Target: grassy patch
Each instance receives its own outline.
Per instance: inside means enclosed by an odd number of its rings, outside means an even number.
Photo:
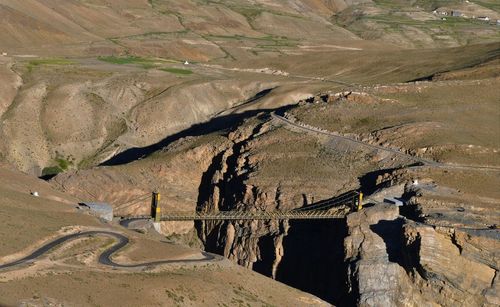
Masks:
[[[256,6],[235,6],[231,7],[231,9],[236,12],[244,16],[250,22],[256,18],[265,11],[264,10],[264,9],[260,7]]]
[[[97,58],[100,59],[98,60],[105,62],[113,64],[122,65],[137,65],[142,67],[145,69],[153,68],[155,67],[160,63],[164,62],[163,60],[159,59],[144,58],[135,56],[126,56],[122,57],[112,56],[102,56]]]
[[[500,2],[497,2],[497,0],[476,0],[474,2],[484,7],[488,8],[497,12],[500,12]]]
[[[54,160],[56,165],[51,166],[43,168],[42,172],[42,176],[55,175],[59,173],[63,172],[69,169],[73,164],[73,159],[70,155],[67,159],[58,154]]]
[[[277,36],[269,35],[258,37],[252,37],[241,35],[205,35],[204,38],[211,41],[211,39],[222,39],[235,40],[242,41],[244,40],[260,42],[270,42],[270,43],[274,42],[277,44],[281,43],[282,44],[290,42],[297,43],[297,40],[288,38],[289,37],[283,36]]]
[[[124,39],[146,39],[144,38],[151,39],[168,39],[168,37],[189,33],[189,30],[185,29],[183,30],[173,31],[169,32],[161,31],[156,31],[148,32],[126,36],[115,37],[110,39],[115,40],[115,43],[119,43],[119,40]]]
[[[63,158],[59,157],[60,158],[56,158],[56,161],[58,165],[63,171],[68,169],[72,164],[73,163]]]
[[[408,8],[408,2],[399,0],[374,0],[374,2],[377,6],[389,8],[396,9]]]
[[[417,5],[424,8],[429,10],[433,10],[438,8],[440,7],[453,5],[458,4],[463,1],[455,0],[417,0],[414,5]]]
[[[175,68],[160,68],[160,70],[171,73],[181,75],[189,75],[193,73],[191,70]]]
[[[384,39],[390,38],[394,35],[400,35],[417,46],[421,43],[419,35],[413,33],[414,30],[425,32],[436,44],[441,44],[443,40],[453,40],[461,44],[470,44],[493,40],[499,35],[491,34],[491,30],[496,28],[496,26],[477,20],[458,17],[446,16],[446,20],[416,20],[404,15],[387,11],[386,13],[371,15],[359,15],[354,18],[343,16],[337,18],[337,22],[344,27],[366,39],[372,40],[381,38]],[[369,26],[366,22],[370,22]]]
[[[48,58],[46,59],[38,59],[29,61],[26,67],[30,73],[35,67],[38,67],[44,65],[69,65],[74,64],[76,63],[70,60],[59,58]]]
[[[213,40],[215,39],[220,40],[235,40],[239,42],[246,42],[254,45],[253,47],[258,49],[262,49],[266,51],[272,50],[276,50],[285,47],[297,47],[298,43],[297,39],[291,39],[285,36],[278,36],[270,35],[258,37],[250,37],[239,35],[228,36],[220,35],[205,35],[204,38],[215,43]],[[251,51],[254,55],[258,55],[258,51],[253,50]],[[219,46],[221,49],[223,48]]]

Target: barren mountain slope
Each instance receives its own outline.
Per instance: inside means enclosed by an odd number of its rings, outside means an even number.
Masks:
[[[1,0],[0,5],[0,13],[3,17],[1,26],[5,29],[1,35],[4,51],[51,50],[58,54],[67,50],[78,52],[91,52],[101,48],[108,49],[123,46],[131,47],[136,46],[141,38],[149,38],[150,44],[149,48],[139,47],[144,52],[151,52],[150,48],[159,42],[155,35],[177,34],[188,37],[191,31],[196,37],[219,35],[225,36],[260,37],[276,34],[275,32],[294,34],[301,38],[310,31],[334,34],[336,30],[347,38],[353,35],[329,23],[328,18],[337,5],[313,1],[289,1],[278,4],[270,2],[253,3],[249,1],[225,1],[215,2],[193,1],[131,1],[127,0],[99,1],[72,1],[36,0],[23,1]],[[268,32],[264,29],[259,29],[264,21],[254,20],[257,15],[269,13],[276,18],[290,18],[297,30],[309,28],[309,31],[295,33],[286,28],[290,25],[282,20],[275,20],[273,28]],[[189,40],[183,40],[187,49],[189,49]],[[179,41],[174,37],[168,40]],[[68,48],[60,48],[66,44]]]
[[[196,264],[183,263],[133,270],[111,268],[98,263],[98,256],[114,241],[106,237],[86,237],[57,247],[30,264],[1,271],[0,277],[0,306],[26,304],[35,305],[60,304],[78,306],[123,304],[142,305],[175,304],[209,305],[243,303],[255,304],[328,305],[319,299],[222,260],[200,262]],[[131,244],[112,258],[119,263],[137,263],[168,259],[177,260],[199,258],[199,251],[163,242],[154,237],[126,230],[117,224],[103,222],[77,209],[77,200],[69,195],[55,191],[44,181],[22,174],[5,164],[0,164],[0,263],[4,264],[23,257],[38,247],[58,237],[80,231],[99,230],[119,232],[130,238]],[[39,197],[30,196],[30,192],[38,191]]]
[[[500,30],[495,21],[477,20],[477,15],[497,19],[500,8],[495,0],[283,0],[0,0],[0,263],[0,304],[110,305],[125,302],[131,305],[320,305],[325,303],[288,285],[340,306],[476,305],[500,305],[498,206],[500,202],[499,90]],[[363,192],[365,208],[360,211],[343,205],[335,209],[347,216],[331,220],[244,220],[153,223],[147,219],[105,222],[93,217],[77,202],[98,200],[112,205],[115,216],[150,215],[152,190],[160,192],[162,213],[227,210],[280,212],[306,207],[346,192]],[[2,264],[18,259],[55,237],[90,230],[117,232],[129,238],[131,243],[108,259],[121,263],[173,260],[176,265],[145,265],[138,269],[108,266],[99,255],[116,242],[109,236],[85,236],[55,248],[33,261],[3,271]],[[229,261],[202,253],[199,249],[225,256]],[[381,203],[405,201],[403,208]],[[248,270],[277,279],[281,284]],[[124,229],[138,224],[136,231]],[[464,13],[450,17],[451,11]]]
[[[188,58],[204,61],[218,57],[213,49],[207,57],[208,50],[200,50],[198,44],[202,44],[225,54],[227,58],[251,58],[257,55],[277,56],[281,53],[293,52],[291,47],[302,45],[328,45],[335,41],[346,41],[359,40],[358,36],[368,40],[380,39],[387,43],[404,47],[449,47],[498,40],[498,30],[495,25],[460,17],[443,21],[431,11],[436,8],[425,2],[408,3],[397,0],[385,1],[348,1],[342,0],[326,1],[306,0],[269,1],[227,0],[214,1],[144,0],[81,1],[31,0],[26,1],[2,0],[0,4],[1,50],[10,53],[44,55],[85,55],[114,54],[127,51],[134,54],[152,56],[174,56],[178,59]],[[488,16],[494,20],[498,15],[498,7],[488,1],[476,2],[474,8],[463,8],[463,12],[470,12],[478,16]],[[460,8],[460,0],[437,6],[449,11]],[[234,45],[235,40],[244,44]]]
[[[242,61],[237,65],[192,64],[187,66],[159,58],[119,57],[58,59],[11,59],[4,57],[1,74],[5,80],[4,110],[0,126],[2,153],[3,157],[24,171],[40,176],[74,168],[85,168],[98,164],[127,149],[154,144],[173,134],[181,132],[194,124],[207,121],[214,116],[258,109],[272,109],[288,104],[320,90],[335,86],[339,91],[348,86],[345,81],[364,84],[387,81],[406,81],[476,64],[498,57],[498,43],[443,51],[437,50],[413,51],[374,51],[370,50],[323,52],[313,52],[317,56],[284,56],[277,63],[267,59],[251,62]],[[390,54],[392,61],[383,60]]]
[[[111,68],[103,69],[82,66],[78,64],[46,66],[40,65],[23,72],[23,86],[19,88],[20,78],[10,70],[12,64],[6,62],[4,78],[10,82],[3,83],[7,88],[5,92],[5,111],[2,115],[2,145],[6,148],[2,155],[21,169],[39,176],[43,173],[44,168],[67,163],[66,167],[84,167],[96,164],[124,148],[143,146],[158,142],[166,136],[187,128],[193,124],[207,120],[213,115],[243,102],[254,94],[264,89],[274,87],[276,83],[272,78],[257,80],[245,80],[215,79],[209,76],[177,77],[172,73],[156,70],[130,69],[123,71],[115,71]]]

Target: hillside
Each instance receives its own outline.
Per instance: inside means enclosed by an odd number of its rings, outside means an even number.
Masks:
[[[0,0],[0,306],[108,306],[112,305],[153,306],[357,306],[499,306],[499,246],[500,100],[500,6],[493,0],[22,0]],[[217,221],[203,220],[164,221],[172,211],[187,214],[267,214],[276,218]],[[151,192],[159,192],[162,222],[153,223],[151,216]],[[113,220],[105,220],[90,209],[111,210],[106,204],[82,205],[82,202],[104,202],[113,208]],[[318,206],[322,209],[317,220],[290,220]],[[332,209],[326,205],[340,196],[349,200]]]
[[[82,169],[94,166],[127,149],[144,147],[160,142],[166,137],[182,131],[197,123],[204,122],[217,115],[260,109],[272,109],[292,103],[296,100],[333,86],[340,91],[350,82],[357,84],[368,84],[384,82],[402,82],[422,78],[438,73],[477,65],[498,57],[498,44],[494,43],[444,50],[432,50],[392,51],[367,49],[354,51],[338,50],[334,52],[316,51],[301,55],[282,56],[278,62],[265,58],[252,61],[239,61],[238,65],[191,64],[186,65],[159,58],[124,57],[23,59],[2,58],[3,98],[0,110],[2,122],[0,126],[2,157],[24,171],[39,176],[48,175],[69,169]]]
[[[347,306],[359,300],[373,306],[381,302],[399,306],[407,299],[406,293],[412,293],[412,301],[421,304],[436,302],[448,307],[456,300],[477,304],[494,302],[498,285],[492,274],[498,267],[495,257],[498,244],[497,209],[500,195],[497,190],[500,166],[495,126],[499,114],[497,97],[498,77],[468,80],[451,80],[458,72],[439,75],[447,80],[364,86],[364,92],[323,92],[303,100],[286,110],[287,121],[263,111],[226,129],[200,135],[194,130],[157,151],[144,154],[143,158],[129,163],[60,174],[50,181],[58,190],[80,197],[93,196],[118,208],[144,194],[152,186],[162,194],[162,212],[203,210],[212,211],[239,210],[276,212],[300,208],[351,190],[362,190],[367,197],[367,209],[347,216],[347,220],[303,221],[235,221],[214,223],[162,222],[161,232],[173,240],[201,246],[206,250],[220,254],[241,265],[318,296],[337,305]],[[147,215],[148,199],[119,210],[120,214]],[[401,208],[377,205],[386,197],[397,197],[411,204]],[[390,279],[381,283],[373,273],[389,267]],[[470,270],[457,271],[454,266],[463,262],[481,271],[477,276]],[[414,232],[420,236],[423,245],[416,247],[410,245]],[[454,235],[466,251],[460,254],[453,245]],[[438,162],[439,166],[418,164],[419,159]],[[385,243],[398,245],[400,250],[386,251]],[[348,263],[365,273],[334,263]],[[455,254],[453,261],[447,258],[448,253]],[[481,94],[472,90],[480,85]],[[365,283],[362,289],[350,288]],[[395,261],[392,253],[403,259]],[[482,292],[492,293],[484,299]],[[404,153],[395,156],[392,150]],[[473,289],[466,286],[477,283]],[[483,71],[484,65],[475,69]]]
[[[98,255],[114,241],[106,237],[86,237],[63,245],[50,252],[49,256],[17,269],[0,271],[0,305],[5,306],[24,304],[32,306],[61,305],[75,306],[128,304],[149,306],[161,304],[171,305],[186,304],[200,305],[235,304],[257,304],[278,305],[283,303],[292,304],[328,305],[316,298],[220,259],[213,261],[202,261],[192,264],[180,261],[173,265],[164,265],[156,268],[118,269],[97,264]],[[138,263],[165,259],[182,260],[199,258],[199,251],[185,247],[159,241],[157,237],[123,229],[123,227],[100,221],[76,208],[77,199],[54,190],[45,182],[20,173],[8,165],[0,164],[0,171],[0,247],[0,263],[12,261],[59,236],[90,230],[112,231],[122,233],[131,239],[131,245],[112,258],[121,263]],[[37,198],[28,193],[36,191],[41,195]]]
[[[472,16],[487,16],[493,21],[499,18],[499,9],[492,0],[486,0],[465,4],[461,1],[357,1],[331,0],[327,1],[291,0],[277,2],[237,0],[201,1],[167,1],[153,0],[130,1],[124,0],[102,1],[77,1],[31,0],[27,1],[1,0],[0,4],[2,53],[46,56],[77,55],[130,54],[196,61],[207,61],[221,59],[237,60],[294,53],[303,48],[335,50],[334,45],[356,47],[360,39],[375,40],[402,47],[449,47],[498,40],[498,30],[495,24],[473,20]],[[444,21],[432,10],[459,11],[470,18],[452,17]]]

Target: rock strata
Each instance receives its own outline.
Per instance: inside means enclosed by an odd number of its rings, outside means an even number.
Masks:
[[[347,277],[351,299],[361,306],[498,306],[498,258],[499,234],[497,230],[476,230],[435,227],[408,220],[399,215],[398,207],[387,205],[377,205],[347,216],[348,236],[344,239],[345,259],[348,264]]]

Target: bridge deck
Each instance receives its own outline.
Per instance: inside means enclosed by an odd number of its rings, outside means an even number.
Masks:
[[[162,221],[179,221],[202,220],[273,220],[293,220],[316,219],[332,219],[343,218],[349,212],[349,208],[344,207],[333,210],[289,211],[284,212],[276,211],[262,211],[256,212],[234,211],[204,212],[169,212],[168,215],[162,215],[160,219]],[[146,215],[144,216],[124,216],[123,219],[132,218],[152,218]]]
[[[356,191],[349,191],[338,196],[296,209],[287,211],[241,211],[237,210],[210,212],[182,212],[168,211],[159,218],[160,221],[180,221],[203,220],[270,220],[294,220],[317,219],[335,219],[345,217],[350,211],[356,207],[356,203],[360,194]],[[148,215],[132,216],[118,216],[124,219],[148,219],[152,217]]]
[[[266,211],[260,212],[249,212],[227,211],[228,212],[220,211],[222,212],[204,213],[199,212],[193,213],[170,213],[166,216],[162,216],[160,220],[165,221],[199,220],[287,220],[310,219],[328,219],[343,218],[347,212],[339,211],[332,212],[324,211],[291,212]]]

